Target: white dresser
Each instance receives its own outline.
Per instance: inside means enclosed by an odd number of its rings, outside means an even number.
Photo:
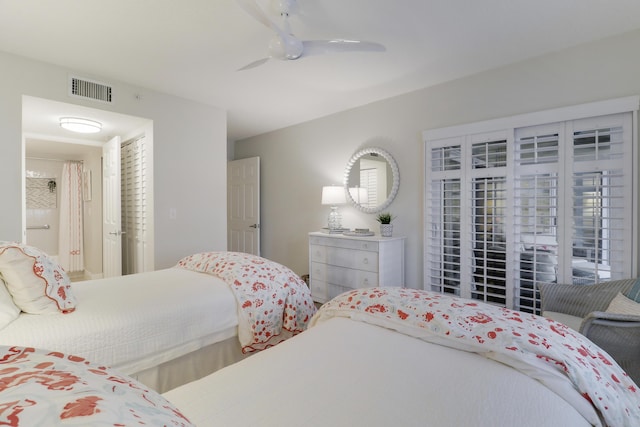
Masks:
[[[379,236],[363,237],[355,237],[338,234],[328,234],[320,232],[310,232],[309,238],[310,285],[313,301],[323,303],[344,292],[353,289],[379,286],[394,287],[404,286],[404,255],[405,237],[392,237],[384,238]]]

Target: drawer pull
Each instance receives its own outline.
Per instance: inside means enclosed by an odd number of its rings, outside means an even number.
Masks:
[[[365,286],[369,286],[369,282],[368,278],[365,278],[363,282]]]
[[[367,265],[369,263],[368,258],[364,258],[363,260],[363,264]]]

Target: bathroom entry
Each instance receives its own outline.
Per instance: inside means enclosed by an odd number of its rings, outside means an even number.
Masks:
[[[89,279],[103,277],[103,207],[102,174],[102,146],[110,134],[121,134],[125,142],[145,134],[146,162],[144,173],[147,181],[144,194],[146,230],[144,236],[137,236],[138,248],[142,248],[144,255],[131,265],[144,271],[149,271],[154,269],[153,238],[153,185],[152,170],[153,122],[147,119],[27,96],[23,96],[23,137],[25,149],[24,213],[25,227],[23,241],[31,245],[38,246],[51,255],[58,256],[59,216],[58,208],[46,211],[40,207],[30,211],[26,204],[26,178],[31,175],[49,178],[49,168],[53,168],[56,180],[56,204],[60,205],[60,179],[62,175],[61,166],[68,160],[82,161],[85,175],[90,173],[90,198],[86,197],[85,189],[82,188],[83,195],[82,208],[83,218],[84,278]],[[103,135],[77,136],[61,129],[57,119],[65,116],[89,117],[103,123]],[[47,224],[49,228],[33,228]],[[44,172],[40,172],[43,161],[45,165]]]
[[[76,280],[85,279],[84,222],[84,207],[82,190],[84,166],[84,161],[80,160],[51,157],[38,157],[34,155],[27,155],[25,161],[25,196],[26,242],[41,249],[56,259],[69,275]],[[93,164],[99,165],[99,152],[94,151],[95,158]],[[89,155],[91,151],[87,150],[87,162],[91,164]]]

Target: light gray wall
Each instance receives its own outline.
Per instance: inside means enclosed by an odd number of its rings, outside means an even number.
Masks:
[[[22,210],[21,191],[22,161],[21,96],[27,95],[147,118],[153,120],[154,152],[155,268],[162,268],[174,265],[181,257],[202,250],[226,250],[226,166],[227,158],[226,113],[220,109],[97,76],[86,75],[81,72],[0,52],[0,197],[2,201],[0,227],[0,240],[22,241]],[[105,105],[72,98],[67,95],[67,81],[69,73],[110,83],[115,86],[116,102],[112,105]],[[176,208],[177,216],[175,220],[169,218],[170,208]]]
[[[397,217],[394,223],[394,235],[407,235],[406,258],[407,287],[421,288],[423,281],[422,255],[423,201],[423,145],[421,133],[425,130],[612,98],[640,94],[640,31],[558,52],[454,81],[245,140],[235,143],[235,159],[261,156],[261,173],[262,255],[287,265],[299,274],[308,273],[307,233],[325,225],[328,208],[320,205],[321,186],[341,182],[344,168],[351,155],[362,146],[379,146],[389,151],[398,162],[401,178],[398,196],[388,209]],[[343,207],[344,226],[377,228],[373,215],[363,214],[351,207]]]

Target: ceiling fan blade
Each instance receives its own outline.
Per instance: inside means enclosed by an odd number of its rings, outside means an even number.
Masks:
[[[339,39],[302,41],[295,36],[291,30],[289,23],[289,14],[297,8],[297,0],[279,0],[272,3],[276,5],[281,17],[281,25],[276,24],[259,5],[256,0],[236,0],[237,4],[249,15],[276,33],[271,39],[269,45],[268,57],[253,62],[242,67],[238,71],[254,68],[265,63],[270,58],[282,60],[295,60],[301,57],[327,53],[350,52],[381,52],[387,49],[379,43],[356,40]]]
[[[259,22],[277,33],[281,35],[284,34],[283,30],[274,22],[267,15],[254,0],[236,0],[239,6],[247,13]]]
[[[351,52],[383,52],[387,50],[384,45],[374,42],[362,41],[356,40],[335,39],[331,40],[319,40],[303,41],[304,51],[304,55],[306,56],[330,53]]]
[[[252,62],[238,69],[237,71],[241,71],[254,68],[259,66],[267,62],[270,58],[268,56],[267,58],[263,58]]]

